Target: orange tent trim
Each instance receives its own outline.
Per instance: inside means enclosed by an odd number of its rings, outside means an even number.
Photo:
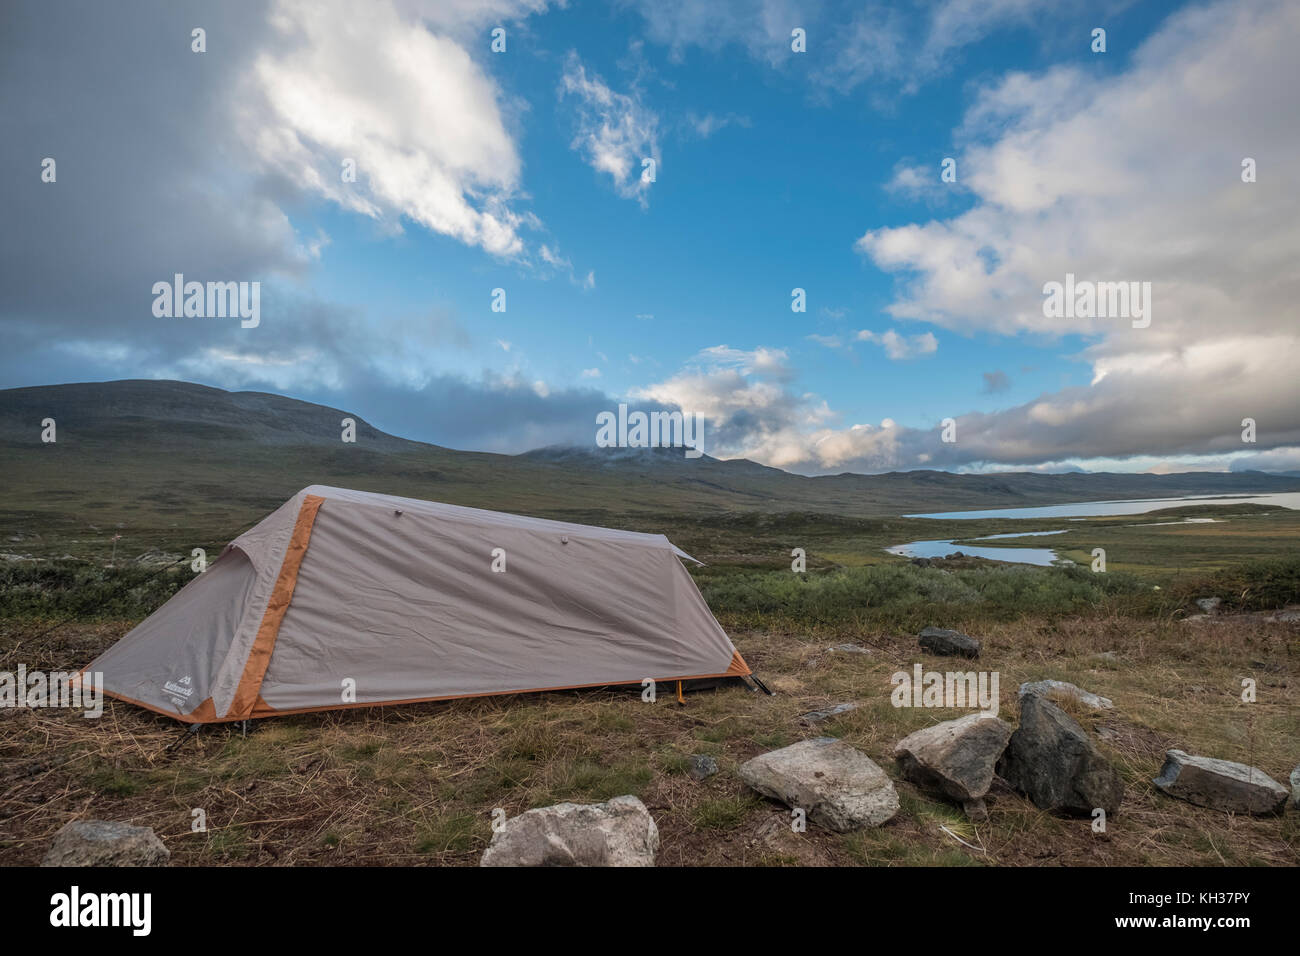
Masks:
[[[260,699],[260,689],[268,667],[281,624],[291,602],[302,561],[306,554],[316,516],[325,498],[308,494],[303,501],[274,587],[231,705],[226,719],[243,719],[251,715]]]

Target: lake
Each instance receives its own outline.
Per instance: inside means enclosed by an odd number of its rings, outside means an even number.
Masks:
[[[1051,548],[984,547],[967,545],[956,546],[953,539],[908,542],[885,549],[889,553],[907,557],[937,558],[960,550],[964,555],[1004,561],[1044,566],[1051,566],[1057,557]],[[998,534],[972,539],[977,541],[1061,534],[1067,529],[1053,531],[1025,532]]]
[[[1144,499],[1084,502],[1034,507],[914,514],[903,515],[910,518],[953,519],[1086,517],[1108,515],[1142,514],[1163,508],[1206,505],[1223,506],[1245,503],[1275,505],[1300,511],[1300,492],[1253,495]]]

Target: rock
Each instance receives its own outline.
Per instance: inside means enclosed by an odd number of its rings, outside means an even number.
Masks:
[[[921,647],[937,655],[946,656],[963,656],[973,658],[978,657],[981,649],[981,643],[978,639],[970,637],[954,630],[931,627],[924,628],[920,633],[919,642]]]
[[[1021,720],[997,769],[998,774],[1012,786],[1027,795],[1041,809],[1088,816],[1099,806],[1112,816],[1122,801],[1124,786],[1117,770],[1100,754],[1083,729],[1051,701],[1031,694],[1021,698]]]
[[[1300,808],[1300,764],[1291,773],[1289,779],[1292,789],[1292,806],[1295,808]]]
[[[1118,655],[1113,651],[1104,651],[1092,655],[1093,659],[1108,662],[1118,662]]]
[[[741,778],[751,789],[806,812],[809,820],[827,829],[843,832],[881,825],[893,817],[899,808],[899,799],[893,783],[881,768],[855,748],[835,738],[823,737],[805,741],[755,757],[738,768]]]
[[[978,713],[920,729],[899,741],[893,752],[904,777],[925,788],[936,790],[963,804],[982,801],[993,781],[996,766],[1013,732],[1011,725],[994,716]]]
[[[869,649],[857,644],[849,643],[832,646],[828,649],[831,652],[847,653],[868,655],[873,652]]]
[[[1071,698],[1092,710],[1113,709],[1113,701],[1082,689],[1071,683],[1049,679],[1035,682],[1030,682],[1020,685],[1018,695],[1022,698],[1028,694],[1049,698]]]
[[[962,807],[967,818],[973,822],[986,822],[988,819],[988,811],[984,798],[962,801]]]
[[[1222,599],[1218,597],[1208,597],[1194,600],[1196,605],[1204,614],[1211,614],[1215,612],[1222,603]]]
[[[697,781],[701,781],[718,773],[719,769],[715,758],[711,756],[695,754],[688,757],[688,773],[691,778]]]
[[[911,565],[919,567],[930,567],[932,563],[930,558],[916,557],[911,560]]]
[[[611,866],[653,867],[659,843],[658,828],[644,804],[635,796],[624,795],[599,804],[565,803],[528,811],[507,821],[493,836],[480,861],[480,866]]]
[[[857,709],[858,704],[850,702],[835,705],[827,709],[814,711],[801,715],[801,720],[808,723],[819,723],[838,715],[844,713]]]
[[[1300,621],[1300,610],[1296,609],[1284,609],[1271,616],[1269,620],[1277,622],[1293,622]]]
[[[1218,810],[1262,815],[1280,812],[1289,796],[1287,790],[1258,768],[1221,759],[1191,755],[1181,750],[1167,750],[1161,774],[1152,782],[1167,795],[1188,801],[1196,805]]]
[[[94,820],[71,821],[61,828],[55,836],[41,864],[46,867],[87,866],[161,866],[167,863],[171,854],[151,828],[131,825],[123,822]]]

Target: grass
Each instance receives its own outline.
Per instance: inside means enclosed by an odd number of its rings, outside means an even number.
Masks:
[[[1150,784],[1170,746],[1256,765],[1283,783],[1299,759],[1300,625],[1270,620],[1270,609],[1300,602],[1300,558],[1285,533],[1295,518],[1264,510],[1217,524],[1137,529],[1132,518],[1084,523],[1070,532],[1082,541],[1105,540],[1111,569],[1020,567],[966,559],[919,567],[881,553],[882,542],[1007,531],[1007,524],[730,516],[689,521],[697,550],[710,565],[697,573],[698,585],[746,659],[777,693],[773,698],[732,686],[688,696],[685,706],[662,694],[656,703],[642,703],[638,686],[306,714],[258,722],[246,738],[236,728],[218,725],[172,748],[181,726],[139,709],[109,700],[103,718],[91,722],[68,712],[0,709],[0,864],[37,863],[58,828],[72,818],[100,817],[153,826],[180,865],[474,865],[491,837],[493,813],[510,815],[562,801],[594,802],[630,792],[645,801],[661,830],[660,865],[1294,865],[1300,863],[1300,814],[1251,819],[1208,811],[1165,797]],[[941,668],[943,661],[920,654],[915,631],[928,623],[965,629],[984,641],[980,663],[960,667],[997,670],[1002,716],[1014,723],[1018,683],[1051,677],[1075,683],[1115,701],[1115,711],[1074,713],[1120,770],[1129,790],[1105,833],[1039,811],[1017,794],[995,788],[988,823],[971,824],[948,802],[899,779],[891,756],[894,742],[921,726],[962,715],[958,711],[893,708],[890,676],[917,663]],[[188,564],[149,577],[153,569],[75,561],[16,562],[0,569],[0,669],[77,669],[124,634],[189,578]],[[805,834],[791,832],[788,808],[758,797],[738,780],[737,767],[751,756],[820,734],[838,736],[869,755],[896,779],[901,812],[883,828],[836,835],[810,825]],[[721,771],[703,782],[686,774],[690,754],[710,753]],[[851,700],[858,708],[810,727],[801,714]],[[1195,597],[1220,596],[1228,613],[1193,621]],[[789,548],[807,541],[810,572],[794,575],[789,568]],[[830,653],[844,641],[867,646],[871,654]],[[1241,680],[1256,681],[1257,702],[1241,701]],[[192,831],[194,809],[203,809],[209,829]],[[716,531],[714,551],[697,547]]]

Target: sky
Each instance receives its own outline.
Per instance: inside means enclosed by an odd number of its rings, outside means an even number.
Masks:
[[[611,3],[535,0],[268,0],[219,4],[7,2],[0,11],[0,387],[131,378],[181,379],[224,388],[272,391],[345,409],[394,434],[456,448],[516,453],[551,444],[593,446],[597,415],[620,405],[704,415],[704,452],[810,474],[937,468],[958,471],[1300,470],[1300,197],[1293,163],[1300,154],[1300,4],[1262,0],[1206,3],[931,0],[913,5],[769,0],[627,0]],[[154,283],[185,280],[260,283],[260,319],[155,315]],[[1047,315],[1044,287],[1071,274],[1080,281],[1150,283],[1148,315]]]

